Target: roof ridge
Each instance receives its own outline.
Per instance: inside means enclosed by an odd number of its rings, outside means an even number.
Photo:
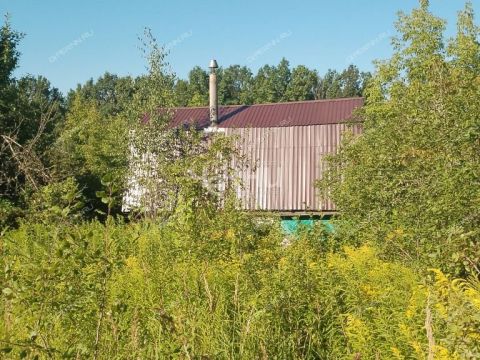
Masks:
[[[294,104],[311,103],[332,102],[352,100],[360,100],[360,99],[364,100],[364,97],[348,97],[346,98],[320,99],[312,100],[305,100],[286,102],[266,103],[245,105],[247,104],[227,105],[218,105],[219,108],[239,107],[246,106],[251,107],[256,106],[260,106],[283,105]],[[210,106],[195,106],[191,107],[187,106],[181,107],[175,107],[171,109],[208,109]]]

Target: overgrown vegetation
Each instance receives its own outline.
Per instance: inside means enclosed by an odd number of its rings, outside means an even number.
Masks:
[[[368,83],[366,105],[357,115],[365,122],[362,136],[348,138],[331,162],[330,172],[321,185],[330,192],[341,211],[332,234],[319,225],[286,238],[275,217],[241,212],[226,180],[232,156],[236,156],[231,140],[215,133],[205,142],[205,135],[193,129],[170,129],[168,109],[178,104],[179,87],[194,89],[194,80],[182,85],[168,69],[164,51],[147,30],[143,41],[149,72],[138,79],[121,78],[108,74],[73,91],[65,102],[44,78],[13,79],[12,73],[20,57],[16,49],[22,35],[11,29],[7,21],[0,33],[0,120],[2,124],[0,190],[0,286],[1,290],[0,359],[342,359],[480,359],[479,203],[480,73],[479,31],[469,4],[460,15],[457,37],[444,41],[444,22],[429,12],[427,0],[421,0],[419,9],[399,17],[393,58],[378,64],[378,69]],[[297,100],[292,83],[310,94],[311,86],[300,79],[319,80],[305,68],[293,69],[290,83],[284,83],[289,65],[283,60],[278,67],[266,67],[259,70],[257,90],[244,90],[223,85],[229,100],[250,103],[252,94],[262,101]],[[121,200],[132,173],[132,168],[145,191],[130,216],[121,213]],[[183,92],[184,104],[202,103],[207,90]],[[249,81],[244,68],[235,68],[221,76]],[[336,93],[327,85],[320,98]],[[336,89],[352,88],[337,82]],[[360,74],[351,66],[352,79]],[[205,78],[197,68],[195,78]]]
[[[173,220],[163,225],[147,222],[132,224],[115,223],[112,219],[105,224],[94,222],[65,227],[50,223],[24,225],[5,236],[2,258],[4,267],[2,346],[5,357],[18,358],[22,353],[28,358],[118,358],[291,358],[295,359],[314,358],[423,358],[432,350],[442,359],[464,358],[475,359],[480,355],[478,338],[480,301],[479,283],[448,279],[438,271],[430,283],[403,265],[381,261],[372,247],[350,248],[335,254],[326,252],[318,241],[318,233],[305,233],[289,247],[279,246],[281,237],[275,227],[266,233],[246,215],[224,210],[211,219],[199,218],[193,223],[188,213],[177,213]],[[424,325],[432,331],[435,344],[429,342]]]
[[[448,272],[464,276],[469,273],[478,273],[480,260],[480,108],[477,100],[480,93],[480,58],[479,27],[475,24],[472,7],[468,6],[458,17],[458,33],[454,38],[446,40],[444,36],[445,22],[429,13],[427,1],[423,1],[421,7],[408,16],[402,14],[397,25],[400,34],[394,41],[395,49],[391,60],[378,63],[378,70],[367,92],[367,103],[359,115],[364,121],[364,134],[344,143],[338,156],[334,157],[327,185],[343,215],[338,225],[339,241],[357,245],[367,240],[373,240],[387,257],[424,268],[430,266],[439,267]]]

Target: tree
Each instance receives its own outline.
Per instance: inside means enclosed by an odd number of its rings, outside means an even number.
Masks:
[[[284,57],[277,66],[266,65],[260,68],[254,80],[254,103],[269,103],[285,101],[286,97],[286,90],[291,78],[291,73],[289,67],[289,63]]]
[[[358,68],[354,65],[349,65],[349,67],[341,72],[340,73],[335,70],[329,69],[323,77],[319,79],[319,84],[316,96],[319,99],[328,99],[337,98],[356,97],[363,96],[365,88],[369,80],[372,76],[370,72],[360,72]]]
[[[275,93],[272,84],[271,86],[274,71],[273,67],[269,65],[265,65],[259,69],[255,77],[254,82],[254,90],[253,88],[254,96],[254,103],[263,103],[274,102],[277,97]]]
[[[323,78],[320,79],[319,86],[317,92],[317,99],[325,99],[336,98],[341,97],[341,83],[340,76],[336,70],[329,69]]]
[[[56,131],[63,118],[63,99],[59,91],[51,86],[46,78],[27,76],[17,81],[13,76],[13,72],[18,64],[20,54],[17,49],[19,42],[23,35],[11,28],[8,15],[0,31],[0,140],[0,192],[4,198],[9,199],[14,202],[18,202],[22,192],[27,189],[36,189],[51,178],[50,170],[51,160],[48,153],[56,135]]]
[[[195,66],[189,73],[188,77],[189,79],[189,89],[190,97],[189,106],[208,106],[209,87],[208,78],[208,73],[199,66]]]
[[[0,144],[0,162],[1,166],[0,177],[1,175],[0,190],[2,196],[12,196],[15,192],[15,169],[9,145],[5,136],[9,138],[13,137],[16,127],[15,121],[11,121],[17,108],[11,105],[16,102],[17,92],[14,83],[13,72],[17,66],[19,58],[18,45],[23,35],[12,29],[10,23],[8,15],[5,15],[5,21],[0,30],[0,126],[2,138]]]
[[[142,47],[149,69],[148,73],[133,79],[129,77],[121,78],[107,73],[96,81],[90,80],[83,86],[78,86],[76,91],[69,94],[69,109],[62,133],[56,143],[57,167],[64,177],[74,177],[82,188],[84,197],[98,209],[111,212],[121,211],[121,198],[124,191],[128,173],[129,133],[134,129],[147,117],[154,119],[160,107],[173,108],[175,103],[174,88],[175,74],[151,70],[167,67],[164,54],[150,31],[146,28],[142,42]],[[108,204],[105,196],[96,196],[105,190],[106,184],[115,189],[115,194],[110,194]],[[156,53],[155,57],[150,57],[150,52]]]
[[[101,112],[106,109],[98,105],[96,101],[91,99],[86,99],[79,93],[70,98],[70,105],[61,134],[56,141],[54,150],[56,171],[60,179],[72,177],[76,179],[87,201],[97,209],[107,210],[97,197],[96,192],[101,190],[102,186],[101,182],[103,177],[110,176],[116,180],[119,187],[127,170],[128,136],[128,123],[124,113],[116,115],[106,115]]]
[[[341,90],[341,97],[353,97],[362,95],[361,88],[361,81],[360,72],[358,68],[354,65],[350,65],[349,67],[342,72],[340,76]]]
[[[69,93],[68,100],[69,106],[71,101],[74,101],[75,96],[81,96],[84,100],[94,101],[102,115],[115,115],[121,113],[131,100],[135,91],[135,81],[131,76],[121,77],[107,72],[95,81],[92,78],[82,85],[78,85],[76,90]]]
[[[126,172],[128,145],[127,137],[128,131],[128,122],[126,113],[136,93],[146,80],[141,76],[133,80],[130,76],[120,77],[107,72],[96,80],[90,79],[85,84],[77,86],[76,90],[70,91],[67,102],[68,106],[65,122],[57,139],[54,147],[56,172],[59,179],[74,178],[82,190],[82,194],[87,201],[89,206],[107,212],[107,204],[102,204],[96,193],[102,189],[102,180],[105,176],[115,178],[119,187]],[[119,205],[112,210],[120,210]]]
[[[14,82],[12,90],[15,97],[10,99],[10,108],[6,114],[4,126],[1,133],[0,156],[2,163],[0,174],[0,184],[2,194],[13,201],[17,201],[24,190],[35,190],[50,180],[52,175],[51,169],[52,161],[50,151],[62,123],[64,110],[63,99],[58,89],[52,88],[48,80],[42,77],[35,78],[30,75]]]
[[[188,81],[181,79],[179,79],[176,83],[174,88],[176,99],[176,106],[183,107],[188,105],[190,101],[189,85]]]
[[[360,80],[361,84],[360,89],[360,96],[364,97],[365,96],[365,92],[373,76],[371,72],[360,72]]]
[[[351,65],[340,74],[341,92],[341,97],[356,97],[363,96],[366,86],[369,80],[373,75],[369,72],[360,72],[357,66]]]
[[[318,76],[316,71],[311,70],[301,64],[297,67],[292,70],[291,80],[287,87],[285,96],[287,101],[310,100],[314,100],[318,84]]]
[[[0,88],[3,89],[13,81],[12,75],[13,71],[17,68],[20,54],[17,48],[19,43],[25,34],[21,33],[12,29],[10,22],[10,17],[7,13],[4,18],[4,23],[0,30]]]
[[[226,68],[221,71],[218,83],[218,89],[219,103],[223,105],[252,104],[252,94],[253,76],[251,71],[247,67],[238,65],[233,65]]]
[[[364,133],[357,138],[350,137],[342,146],[339,155],[333,157],[327,189],[331,189],[333,198],[342,215],[339,225],[339,237],[355,242],[374,241],[382,248],[385,256],[421,266],[435,266],[460,275],[479,267],[480,261],[480,174],[480,106],[478,99],[480,92],[480,56],[479,27],[475,25],[472,6],[468,3],[458,19],[458,31],[456,37],[445,42],[444,36],[445,22],[429,12],[428,1],[422,0],[420,7],[408,15],[401,13],[397,25],[399,35],[394,42],[394,51],[392,59],[378,63],[377,71],[367,87],[367,102],[360,114],[364,121]]]
[[[291,80],[291,73],[288,60],[282,58],[280,62],[277,66],[275,70],[275,80],[274,85],[279,101],[286,101],[286,91],[289,84]]]

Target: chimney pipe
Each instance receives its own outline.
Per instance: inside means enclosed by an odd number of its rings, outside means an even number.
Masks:
[[[218,111],[217,88],[217,81],[216,70],[218,67],[216,60],[212,59],[209,65],[210,70],[209,81],[209,104],[210,122],[210,126],[216,127],[218,122]]]

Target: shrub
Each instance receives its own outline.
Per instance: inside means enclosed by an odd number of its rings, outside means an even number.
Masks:
[[[6,230],[8,228],[15,227],[17,224],[17,219],[24,213],[21,209],[13,204],[9,201],[4,199],[0,199],[0,231]]]
[[[82,219],[85,211],[92,210],[84,206],[83,199],[76,182],[73,178],[69,178],[63,181],[49,184],[40,188],[39,190],[31,194],[27,201],[26,220],[34,223],[41,222],[46,224],[55,223],[61,221],[68,222]]]

